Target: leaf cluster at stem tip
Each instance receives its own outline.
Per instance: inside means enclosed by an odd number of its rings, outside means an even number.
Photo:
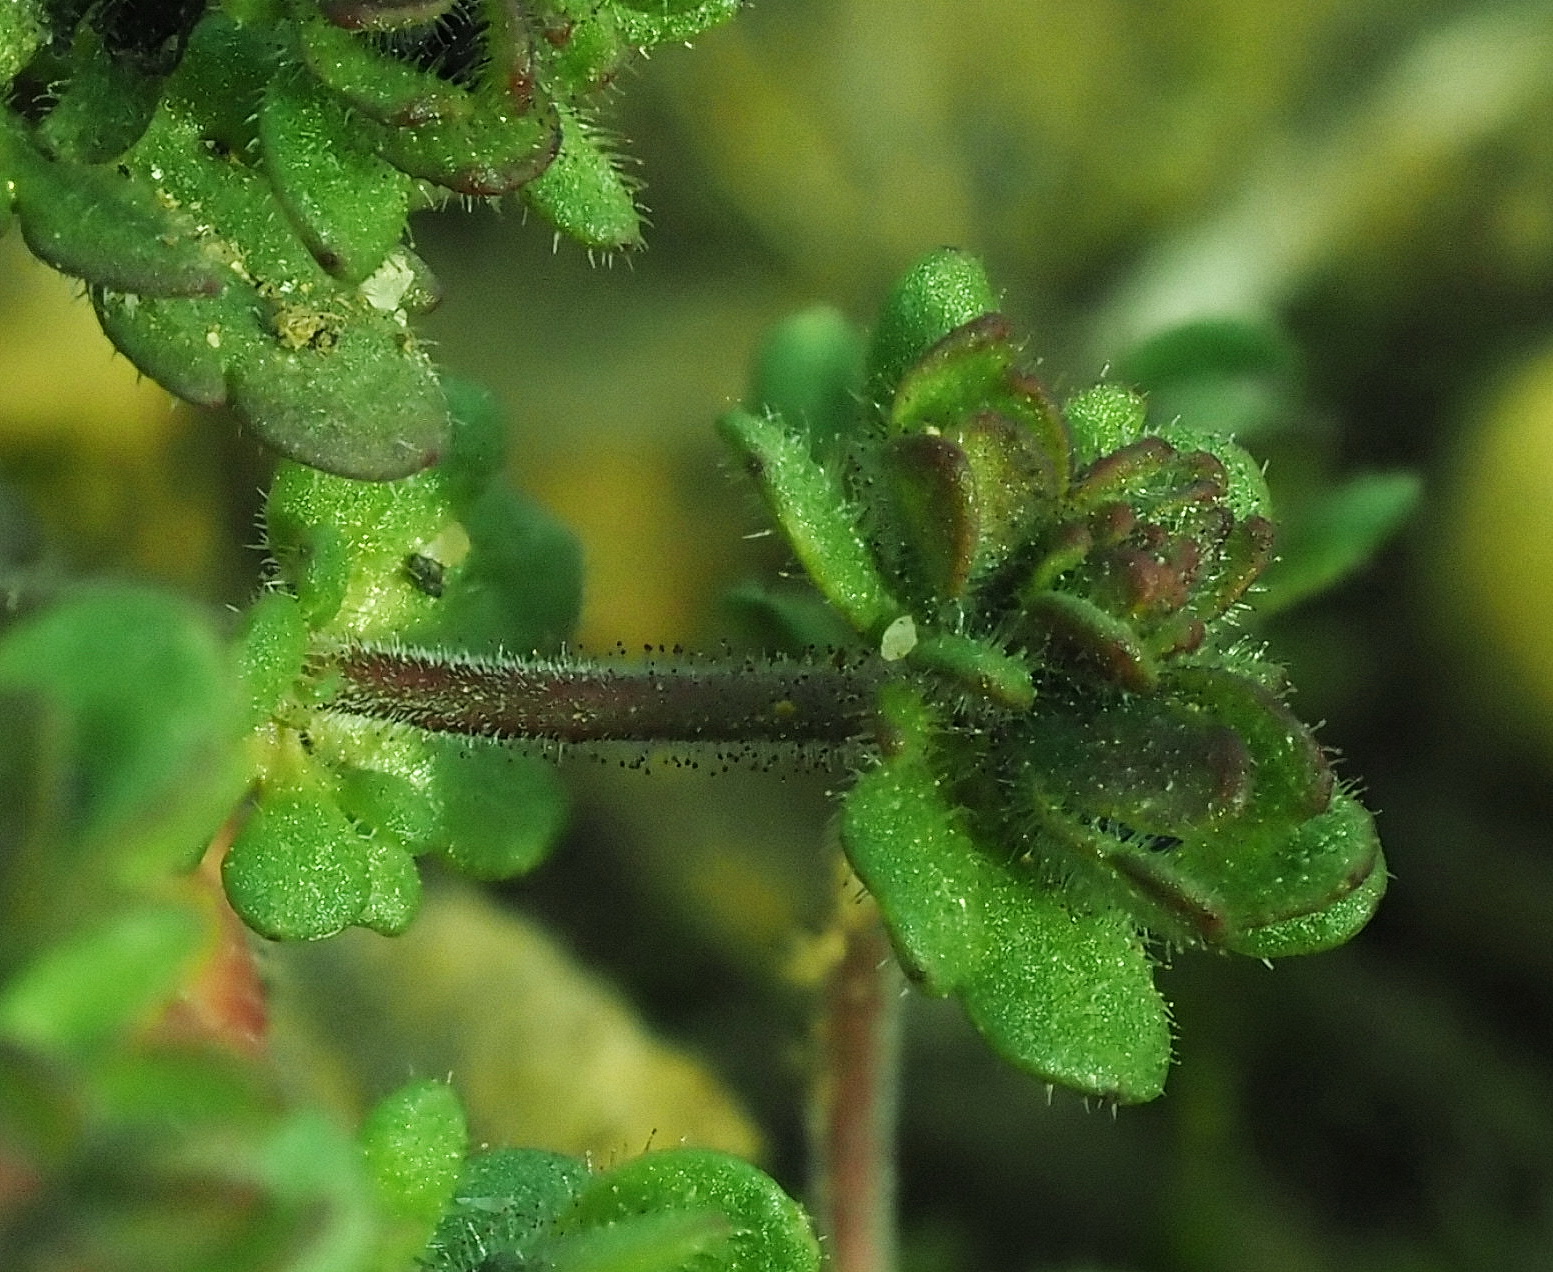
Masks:
[[[978,261],[950,249],[927,256],[898,283],[867,346],[840,323],[807,318],[776,335],[751,404],[720,423],[820,597],[877,656],[877,759],[844,798],[840,831],[851,865],[877,899],[903,965],[930,994],[955,994],[996,1049],[1049,1080],[1124,1102],[1157,1095],[1171,1054],[1167,1010],[1152,982],[1150,943],[1214,948],[1262,957],[1312,952],[1345,942],[1366,923],[1384,891],[1386,872],[1370,815],[1333,773],[1326,753],[1284,703],[1284,674],[1238,627],[1273,552],[1274,528],[1261,467],[1231,439],[1194,423],[1150,420],[1143,397],[1120,385],[1101,384],[1058,403],[1031,373]],[[789,631],[799,603],[787,597],[780,614]]]

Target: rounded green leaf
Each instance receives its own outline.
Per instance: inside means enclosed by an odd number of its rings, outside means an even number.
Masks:
[[[1048,703],[1028,718],[1021,738],[1029,743],[1032,784],[1049,804],[1060,805],[1086,818],[1125,824],[1128,830],[1156,836],[1182,836],[1205,829],[1244,810],[1255,782],[1255,759],[1243,739],[1230,727],[1154,694],[1097,697],[1078,708]]]
[[[446,446],[450,427],[447,403],[429,357],[409,341],[392,317],[374,311],[349,315],[325,343],[310,339],[294,348],[274,339],[233,342],[227,379],[231,403],[260,440],[282,454],[330,473],[359,480],[384,481],[406,476],[434,463]],[[309,331],[332,330],[333,315],[310,307],[304,320]]]
[[[1152,388],[1188,380],[1250,376],[1289,376],[1296,368],[1298,357],[1287,336],[1269,325],[1236,318],[1207,318],[1167,328],[1131,349],[1116,367],[1121,379]]]
[[[227,895],[241,919],[261,935],[280,940],[310,940],[332,935],[357,920],[368,902],[372,887],[370,852],[366,842],[320,787],[267,791],[240,832],[223,862],[222,875]]]
[[[252,149],[265,84],[274,76],[276,49],[253,32],[213,13],[198,25],[147,129],[121,162],[160,203],[198,211],[203,242],[229,269],[222,295],[184,300],[153,299],[98,288],[93,294],[106,332],[138,367],[174,392],[204,406],[231,402],[254,434],[282,453],[324,469],[366,480],[389,480],[424,468],[446,450],[449,414],[432,364],[405,327],[400,306],[411,284],[369,290],[341,285],[324,271],[304,244],[263,169],[227,156]]]
[[[273,1224],[289,1236],[284,1255],[277,1256],[278,1265],[302,1272],[327,1272],[364,1267],[374,1245],[375,1210],[356,1141],[317,1108],[305,1107],[286,1113],[251,1151],[247,1165],[267,1196]]]
[[[519,114],[510,100],[479,100],[473,113],[465,117],[428,123],[417,127],[372,126],[371,133],[376,151],[398,170],[468,196],[488,197],[506,194],[541,175],[554,160],[560,143],[560,125],[554,108],[539,104]]]
[[[1256,767],[1254,793],[1237,820],[1246,828],[1268,828],[1285,833],[1327,810],[1332,800],[1334,778],[1328,759],[1311,732],[1272,691],[1253,680],[1223,668],[1205,665],[1174,667],[1165,688],[1169,695],[1189,710],[1198,710],[1232,729],[1245,741]]]
[[[89,295],[105,334],[139,371],[179,398],[199,406],[220,406],[227,400],[226,370],[227,356],[222,347],[240,331],[250,340],[262,335],[256,307],[242,296],[244,290],[234,285],[222,298],[173,300],[144,298],[136,294],[89,290]]]
[[[569,637],[575,626],[581,606],[583,566],[581,548],[572,532],[533,502],[500,485],[494,485],[466,511],[463,522],[471,546],[461,568],[448,580],[440,619],[441,631],[462,649],[479,652],[551,650]]]
[[[1131,623],[1115,616],[1081,595],[1063,590],[1045,590],[1043,578],[1023,606],[1022,625],[1040,647],[1050,647],[1066,660],[1097,673],[1129,692],[1151,692],[1160,677],[1160,666]]]
[[[398,935],[407,929],[419,910],[422,896],[422,884],[417,866],[409,851],[391,836],[381,833],[372,837],[367,843],[368,896],[354,922],[386,936]]]
[[[1362,926],[1385,889],[1379,841],[1370,814],[1350,792],[1338,789],[1326,811],[1281,834],[1237,834],[1233,831],[1186,840],[1172,856],[1172,869],[1199,879],[1214,893],[1216,909],[1224,916],[1227,931],[1217,943],[1238,949],[1245,933],[1262,933],[1251,941],[1264,947],[1283,942],[1291,953],[1300,931],[1313,941],[1353,920]],[[1370,897],[1355,908],[1331,912],[1326,920],[1310,929],[1282,928],[1283,924],[1323,914],[1356,892]]]
[[[731,590],[723,599],[726,610],[757,647],[802,656],[820,650],[844,648],[853,642],[854,635],[839,614],[812,590],[768,590],[757,584],[745,584]]]
[[[320,0],[320,7],[331,23],[346,30],[390,31],[402,28],[412,28],[444,17],[453,6],[454,0]]]
[[[1147,1101],[1160,1093],[1170,1056],[1169,1015],[1152,981],[1152,965],[1133,922],[1119,909],[1092,910],[1068,899],[1029,862],[1011,858],[1009,847],[981,844],[950,797],[950,778],[930,761],[931,719],[908,693],[890,691],[882,703],[888,729],[885,760],[860,778],[843,805],[840,834],[850,862],[877,901],[903,965],[931,994],[960,996],[977,1028],[1006,1059],[1050,1081],[1121,1102]]]
[[[337,795],[340,807],[353,820],[404,845],[408,851],[419,853],[439,841],[441,822],[436,801],[428,798],[423,787],[397,772],[341,764],[336,771],[338,780]]]
[[[559,0],[551,7],[556,11],[546,28],[543,40],[536,42],[536,51],[547,69],[549,82],[556,86],[558,94],[575,98],[607,85],[634,50],[621,33],[616,6],[596,3],[591,0]]]
[[[981,530],[976,475],[964,450],[948,438],[935,433],[922,432],[893,437],[883,450],[880,474],[883,498],[878,503],[888,511],[893,536],[901,540],[905,550],[900,571],[914,594],[925,592],[936,600],[952,600],[965,594],[976,559]]]
[[[453,1089],[444,1081],[420,1080],[410,1083],[381,1100],[370,1112],[360,1134],[367,1170],[385,1212],[419,1233],[419,1239],[407,1253],[419,1254],[454,1195],[463,1166],[468,1137],[463,1108]]]
[[[191,217],[164,206],[150,187],[110,165],[100,167],[68,162],[50,162],[34,155],[17,169],[15,180],[16,210],[24,239],[36,255],[60,271],[81,278],[93,287],[158,297],[213,295],[222,289],[233,274],[209,249]]]
[[[459,871],[478,879],[495,880],[516,877],[534,868],[546,857],[559,838],[567,817],[565,790],[551,765],[536,757],[514,753],[499,746],[439,738],[428,740],[435,756],[433,786],[444,808],[444,855]]]
[[[1004,315],[987,312],[955,328],[918,356],[900,375],[888,404],[889,424],[894,431],[937,431],[962,436],[987,418],[996,418],[1021,427],[1029,434],[1027,445],[1043,472],[1037,489],[1022,493],[1028,498],[1059,495],[1068,487],[1070,442],[1068,427],[1042,383],[1022,367],[1022,352]]]
[[[1025,878],[990,889],[985,902],[984,957],[963,995],[968,1016],[990,1044],[1009,1061],[1063,1087],[1122,1103],[1146,1102],[1161,1094],[1172,1051],[1168,1010],[1153,982],[1153,964],[1136,927],[1126,915],[1112,910],[1085,911],[1066,901],[1046,883]]]
[[[727,1219],[731,1231],[726,1241],[711,1244],[678,1265],[680,1272],[814,1272],[820,1261],[818,1245],[804,1210],[764,1173],[739,1158],[709,1149],[684,1148],[651,1153],[589,1179],[558,1226],[565,1233],[584,1232],[628,1222],[644,1214],[672,1210],[716,1211]]]
[[[161,77],[134,59],[121,57],[108,47],[91,25],[76,28],[71,49],[72,72],[51,110],[39,123],[35,132],[43,150],[56,157],[84,163],[107,163],[119,157],[142,134],[154,111],[163,82]]]
[[[458,524],[447,484],[436,469],[392,484],[354,481],[298,464],[281,464],[273,480],[266,509],[267,543],[314,625],[327,634],[341,639],[368,640],[394,635],[401,638],[436,620],[438,600],[418,584],[407,566],[412,555],[428,555],[450,565],[452,552],[467,550],[467,537]]]
[[[974,979],[985,947],[984,884],[987,871],[979,850],[920,758],[892,758],[863,774],[844,798],[839,831],[850,864],[877,901],[905,972],[931,995],[948,996]]]
[[[308,650],[310,635],[302,606],[293,594],[272,589],[261,595],[248,612],[237,646],[238,673],[247,687],[251,704],[251,718],[256,724],[274,713],[284,699],[295,687],[301,675]]]
[[[1242,437],[1296,418],[1293,393],[1299,369],[1299,354],[1285,333],[1265,323],[1229,318],[1209,318],[1166,329],[1132,349],[1117,362],[1114,373],[1120,380],[1137,386],[1148,395],[1155,418]]]
[[[1143,433],[1147,405],[1139,394],[1121,384],[1101,383],[1081,392],[1066,402],[1063,409],[1069,425],[1076,463],[1083,465],[1116,451],[1137,440]]]
[[[892,288],[873,335],[867,361],[868,396],[874,401],[887,402],[904,372],[934,345],[952,331],[977,318],[996,311],[999,303],[979,260],[967,252],[946,247],[923,258]]]
[[[501,1149],[474,1156],[465,1163],[454,1190],[452,1202],[444,1214],[421,1260],[426,1272],[478,1272],[482,1268],[503,1267],[503,1261],[520,1268],[533,1248],[547,1235],[558,1217],[567,1210],[589,1176],[587,1165],[575,1158],[538,1149]]]
[[[498,484],[507,455],[507,423],[495,395],[483,384],[455,375],[444,375],[443,381],[450,407],[453,425],[448,453],[438,466],[451,484],[454,498],[463,506],[471,503],[488,489]]]
[[[331,274],[349,284],[359,284],[375,271],[404,234],[410,181],[360,143],[347,109],[305,73],[286,67],[272,79],[259,114],[259,131],[265,168],[280,203],[314,258]]]

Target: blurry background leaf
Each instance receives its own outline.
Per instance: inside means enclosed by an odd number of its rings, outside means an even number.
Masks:
[[[71,1055],[92,1054],[160,1011],[173,996],[205,934],[199,918],[188,910],[166,906],[124,910],[67,942],[53,946],[6,984],[0,995],[0,1037],[44,1051]]]
[[[78,905],[100,890],[159,878],[170,869],[192,867],[241,794],[249,777],[239,747],[245,716],[232,667],[207,618],[186,602],[143,588],[105,586],[86,589],[8,629],[0,643],[0,687],[28,691],[45,705],[29,722],[39,729],[32,740],[42,768],[33,775],[37,795],[54,798],[58,824],[31,830],[28,856],[5,863],[14,876],[4,881],[6,901],[19,912],[69,911],[59,903],[67,892]]]
[[[430,891],[420,916],[405,935],[390,940],[354,931],[322,946],[276,949],[268,955],[277,990],[276,1046],[281,1056],[356,1109],[410,1074],[451,1078],[469,1115],[471,1135],[475,1142],[536,1146],[607,1159],[640,1151],[653,1142],[701,1144],[752,1157],[760,1153],[759,1134],[710,1070],[691,1056],[655,1040],[613,990],[579,966],[533,923],[503,913],[468,888],[448,883]]]
[[[1256,597],[1256,609],[1263,618],[1341,583],[1368,565],[1376,553],[1401,530],[1418,507],[1424,493],[1420,479],[1410,472],[1364,474],[1306,500],[1279,525],[1278,558],[1264,576],[1265,595]]]

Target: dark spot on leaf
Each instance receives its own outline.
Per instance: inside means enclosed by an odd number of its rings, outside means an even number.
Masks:
[[[445,568],[442,563],[430,557],[417,553],[410,553],[405,562],[405,572],[413,586],[425,594],[434,598],[439,598],[443,595]]]

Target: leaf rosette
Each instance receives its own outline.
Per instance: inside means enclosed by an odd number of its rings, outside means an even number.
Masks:
[[[837,340],[797,346],[759,389],[760,410],[734,412],[721,422],[817,590],[879,654],[878,757],[845,798],[840,833],[853,868],[877,898],[903,965],[931,994],[959,994],[976,1024],[1007,1057],[1053,1081],[1128,1102],[1159,1093],[1171,1051],[1167,1010],[1152,982],[1151,941],[1269,956],[1311,952],[1344,943],[1367,922],[1384,889],[1385,871],[1370,814],[1335,778],[1324,750],[1284,703],[1284,675],[1235,623],[1275,550],[1267,490],[1257,463],[1228,437],[1149,421],[1142,397],[1105,383],[1058,405],[1030,371],[977,261],[949,249],[924,259],[894,289],[863,362],[836,356]]]
[[[366,480],[393,480],[433,465],[446,451],[453,425],[444,386],[410,322],[440,298],[437,282],[408,244],[408,214],[451,198],[518,197],[588,250],[626,251],[642,242],[636,182],[622,167],[590,104],[630,61],[657,44],[690,38],[736,13],[741,0],[585,0],[237,0],[224,4],[26,6],[0,22],[0,70],[6,81],[23,69],[48,90],[26,114],[0,105],[0,229],[14,211],[28,245],[44,262],[85,282],[106,334],[138,369],[189,403],[231,407],[255,436],[280,454],[331,473]]]

